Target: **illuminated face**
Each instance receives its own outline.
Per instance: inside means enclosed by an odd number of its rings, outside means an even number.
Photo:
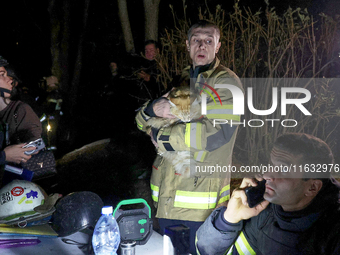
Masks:
[[[150,61],[155,59],[155,58],[159,51],[154,44],[149,44],[145,46],[145,55],[146,59],[150,60]]]
[[[192,35],[189,43],[188,39],[186,42],[189,52],[191,58],[193,62],[193,67],[210,64],[214,59],[221,45],[221,42],[219,42],[219,37],[218,32],[212,27],[201,28],[199,27],[192,30]]]
[[[4,67],[0,67],[0,87],[12,91],[12,80],[7,76],[7,72],[5,68]],[[5,93],[5,97],[9,97],[10,95],[11,94]]]
[[[310,188],[312,180],[308,180],[306,181],[302,179],[303,173],[298,172],[287,172],[280,171],[272,173],[266,173],[262,176],[266,181],[266,188],[264,198],[268,201],[275,204],[281,205],[285,211],[292,211],[299,210],[305,207],[308,202],[310,198],[305,196]],[[289,169],[291,165],[300,165],[302,156],[300,155],[291,154],[287,152],[274,147],[271,153],[271,161],[273,166],[282,166],[287,168],[285,169]]]

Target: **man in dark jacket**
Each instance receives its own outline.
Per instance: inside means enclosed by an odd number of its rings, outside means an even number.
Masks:
[[[157,80],[160,72],[157,66],[156,57],[159,53],[159,47],[157,42],[153,40],[149,40],[145,42],[145,51],[144,49],[145,58],[142,62],[142,67],[137,74],[138,79],[139,77],[138,84],[139,90],[138,97],[139,103],[144,103],[149,100],[153,100],[161,96],[164,89],[163,85]]]
[[[197,232],[197,248],[200,254],[278,254],[340,254],[339,191],[339,183],[328,174],[339,171],[339,165],[334,164],[332,152],[326,143],[315,137],[304,134],[285,134],[278,138],[274,145],[271,155],[272,166],[282,171],[264,173],[263,177],[266,181],[266,187],[264,195],[265,200],[253,208],[248,207],[247,199],[244,188],[257,185],[256,179],[245,178],[239,188],[234,191],[227,207],[221,207],[213,212]],[[316,171],[318,166],[321,171]]]

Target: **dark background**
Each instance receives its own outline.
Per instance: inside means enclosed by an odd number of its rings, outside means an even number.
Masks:
[[[99,114],[101,102],[97,92],[104,86],[110,76],[108,64],[112,61],[126,65],[127,60],[118,12],[117,0],[108,1],[91,1],[88,20],[83,47],[83,56],[77,107],[79,114],[73,118],[79,118],[76,144],[71,149],[96,140],[112,136],[109,131],[101,132],[96,132],[96,123],[113,122],[109,117],[106,121],[104,116]],[[34,89],[42,78],[51,75],[50,30],[50,20],[48,10],[49,0],[12,0],[1,3],[0,23],[1,27],[0,54],[8,60],[17,70],[25,86]],[[289,7],[296,8],[296,7],[307,8],[314,16],[321,12],[325,12],[332,15],[336,15],[340,7],[339,0],[298,0],[292,1],[272,0],[268,3],[275,8],[279,14]],[[138,55],[144,49],[144,9],[142,0],[127,0],[130,20],[136,51]],[[79,35],[81,31],[84,0],[71,0],[70,28],[71,32],[70,71],[71,77],[78,46]],[[173,5],[177,19],[183,18],[183,1],[177,0],[161,0],[159,15],[159,36],[163,34],[165,28],[171,29],[174,25],[173,18],[169,5]],[[193,22],[198,19],[198,8],[201,7],[203,11],[208,6],[213,13],[217,4],[228,13],[233,7],[233,1],[209,0],[187,0],[187,18]],[[260,8],[265,9],[265,1],[241,0],[237,3],[255,11]],[[119,97],[115,99],[123,102],[127,98]],[[124,110],[114,109],[112,115]],[[63,93],[70,93],[68,90]]]
[[[49,14],[47,10],[49,1],[43,0],[15,0],[2,3],[0,19],[1,25],[1,35],[0,54],[8,59],[10,63],[18,67],[24,81],[29,84],[36,83],[41,77],[50,75],[51,62],[50,45],[50,25]],[[94,77],[104,70],[108,71],[108,63],[112,60],[123,58],[125,53],[124,43],[118,13],[117,1],[91,1],[90,6],[88,23],[84,45],[83,74],[83,82],[88,80],[88,76],[92,76],[91,81],[86,84],[91,86]],[[289,6],[294,7],[308,8],[309,12],[314,14],[324,11],[332,14],[338,10],[331,7],[337,4],[337,0],[303,0],[287,1],[273,0],[268,2],[280,12],[286,10]],[[144,16],[142,0],[127,0],[131,26],[137,53],[143,51],[144,33]],[[172,4],[178,18],[183,18],[183,2],[176,0],[161,0],[160,4],[159,27],[159,34],[163,33],[165,28],[173,28],[173,17],[168,5]],[[210,0],[186,0],[188,18],[193,21],[197,19],[198,7],[205,9],[206,3],[212,11],[218,3],[225,11],[232,10],[232,1]],[[72,0],[71,36],[74,41],[78,40],[79,27],[82,21],[83,1],[79,0]],[[265,7],[264,1],[242,0],[238,3],[254,10]]]

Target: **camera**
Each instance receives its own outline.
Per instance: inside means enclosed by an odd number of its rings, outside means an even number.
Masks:
[[[28,151],[23,152],[27,155],[30,155],[44,148],[45,148],[45,144],[42,138],[40,138],[34,141],[32,141],[22,147],[23,148],[36,147],[36,149]]]

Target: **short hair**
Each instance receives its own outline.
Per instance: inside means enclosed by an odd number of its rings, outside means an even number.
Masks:
[[[308,134],[302,133],[287,133],[278,137],[274,143],[274,147],[294,155],[302,155],[301,164],[315,164],[315,165],[319,164],[327,166],[327,170],[330,165],[334,163],[334,157],[332,152],[329,146],[322,140],[314,136]],[[312,179],[322,179],[331,177],[330,171],[326,171],[319,174],[304,172],[304,177],[309,178],[308,176],[311,175],[318,177]]]
[[[197,28],[205,28],[210,27],[214,28],[220,38],[220,30],[218,26],[214,23],[208,20],[199,20],[198,22],[192,25],[188,31],[187,37],[188,36],[189,43],[192,36],[193,30]]]
[[[329,146],[322,140],[314,136],[308,134],[302,133],[289,133],[281,135],[274,143],[274,147],[278,148],[287,152],[298,155],[302,155],[303,163],[314,164],[312,163],[329,164],[333,164],[334,160],[333,154]]]
[[[159,47],[159,43],[157,41],[153,40],[147,40],[146,42],[145,40],[144,47],[150,44],[154,44],[156,49],[160,48]]]
[[[0,67],[4,67],[8,65],[8,63],[6,59],[4,59],[1,55],[0,57]]]

